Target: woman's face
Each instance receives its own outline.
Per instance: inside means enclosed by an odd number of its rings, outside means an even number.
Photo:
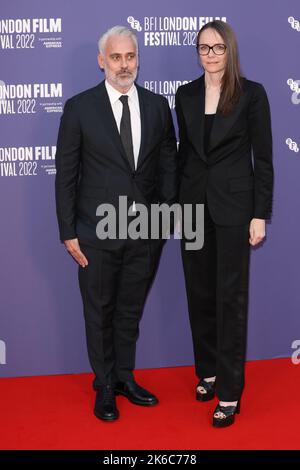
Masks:
[[[208,28],[201,33],[199,38],[198,51],[199,57],[202,65],[205,70],[210,73],[218,73],[224,71],[226,65],[228,53],[226,48],[224,53],[224,49],[225,44],[224,41],[218,32],[212,28]],[[209,49],[209,53],[206,55],[202,54],[207,52],[207,46],[214,46],[215,52],[211,49]]]

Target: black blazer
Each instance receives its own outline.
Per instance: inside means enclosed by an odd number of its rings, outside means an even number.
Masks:
[[[271,216],[272,204],[273,178],[272,153],[272,139],[269,104],[265,90],[261,84],[243,78],[243,93],[239,101],[230,115],[224,116],[217,110],[211,133],[207,154],[205,154],[203,143],[205,103],[205,93],[204,74],[200,78],[178,88],[176,96],[176,110],[179,128],[180,144],[179,148],[180,164],[180,178],[181,182],[179,196],[181,203],[207,203],[214,222],[221,225],[235,225],[246,224],[253,218],[267,219]]]
[[[79,241],[99,247],[111,242],[105,240],[101,241],[96,236],[96,225],[100,219],[96,215],[96,207],[102,203],[110,203],[117,208],[119,195],[127,195],[130,204],[134,199],[137,203],[145,203],[148,207],[151,203],[164,202],[170,204],[176,199],[177,185],[177,161],[176,140],[171,113],[166,99],[137,85],[141,117],[141,144],[138,160],[137,169],[131,168],[123,148],[104,82],[73,97],[66,102],[59,129],[56,157],[56,205],[61,241],[78,237]]]

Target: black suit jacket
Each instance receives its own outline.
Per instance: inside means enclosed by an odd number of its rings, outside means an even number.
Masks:
[[[141,117],[141,143],[136,171],[131,168],[123,148],[105,85],[104,81],[97,86],[73,97],[66,102],[59,129],[56,157],[56,204],[61,241],[78,237],[80,241],[97,247],[114,243],[109,240],[99,240],[96,235],[96,226],[100,219],[96,215],[97,206],[102,203],[109,203],[117,208],[119,195],[127,196],[130,204],[134,199],[137,203],[144,203],[149,207],[150,203],[164,202],[170,204],[176,199],[177,185],[177,161],[176,140],[171,113],[166,99],[137,85]]]
[[[176,110],[179,128],[180,144],[179,150],[180,162],[180,191],[179,195],[181,203],[204,203],[206,199],[212,218],[216,224],[225,225],[235,225],[246,224],[253,218],[267,219],[271,216],[272,204],[273,176],[272,155],[272,141],[269,105],[266,93],[262,85],[255,82],[243,79],[243,94],[234,109],[228,116],[224,116],[217,110],[212,129],[207,154],[205,154],[203,145],[205,102],[205,93],[204,74],[200,78],[178,88],[176,96]]]

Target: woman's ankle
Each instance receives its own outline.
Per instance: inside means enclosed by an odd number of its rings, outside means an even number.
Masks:
[[[228,401],[220,401],[219,404],[220,402],[220,406],[225,406],[223,407],[230,406],[236,406],[238,402],[239,401],[226,402]]]

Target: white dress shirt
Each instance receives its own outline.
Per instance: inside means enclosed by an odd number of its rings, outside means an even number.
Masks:
[[[135,166],[135,170],[137,168],[137,164],[141,141],[141,125],[140,110],[138,94],[135,84],[133,84],[129,91],[124,94],[128,96],[128,103],[130,112],[133,149]],[[123,109],[123,105],[119,98],[123,95],[118,91],[105,80],[105,84],[108,95],[117,126],[120,133],[120,125]]]

